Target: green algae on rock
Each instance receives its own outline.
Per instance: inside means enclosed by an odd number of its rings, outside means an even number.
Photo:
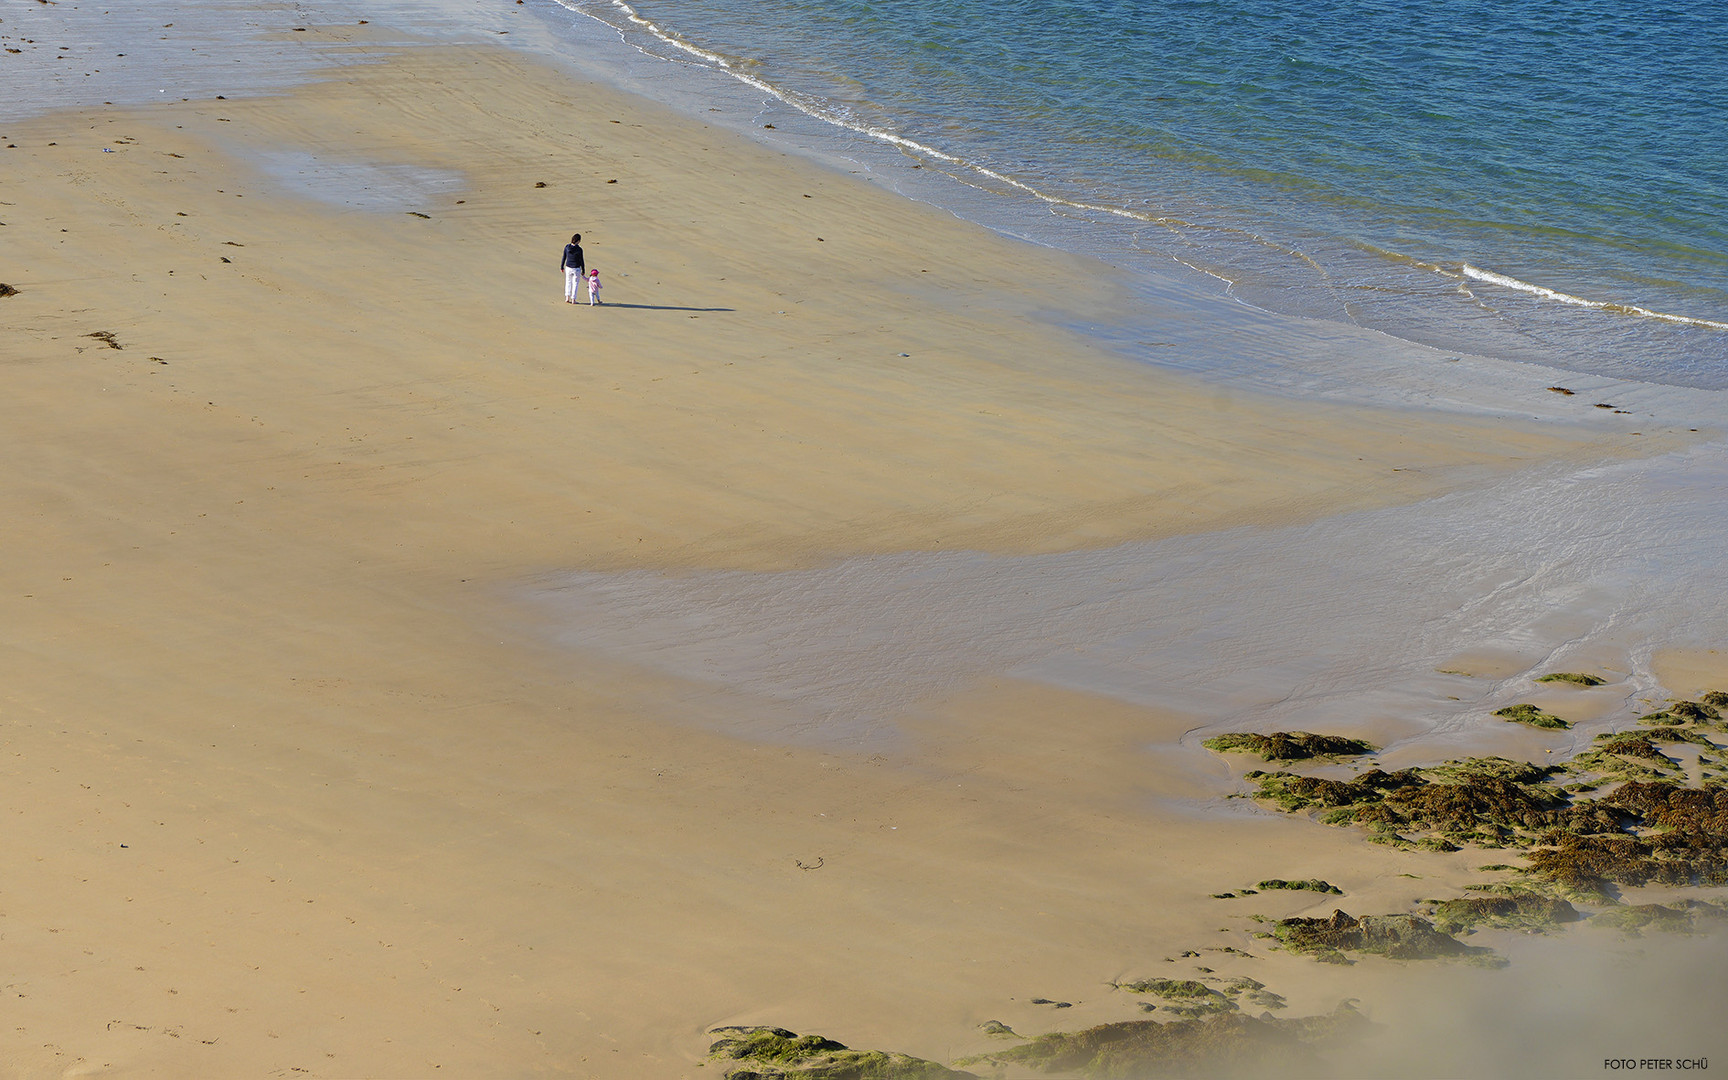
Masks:
[[[722,1036],[710,1046],[709,1059],[725,1063],[721,1075],[730,1080],[765,1080],[782,1077],[814,1080],[978,1080],[973,1074],[956,1071],[934,1062],[896,1053],[852,1050],[833,1040],[814,1035],[800,1036],[785,1029],[770,1027],[727,1026],[710,1029],[710,1034]]]
[[[1240,977],[1229,980],[1223,987],[1223,992],[1233,998],[1239,998],[1264,1010],[1285,1008],[1287,1003],[1284,997],[1266,989],[1263,983],[1248,977]]]
[[[1117,984],[1118,988],[1133,993],[1155,996],[1166,1002],[1165,1008],[1179,1016],[1191,1018],[1212,1014],[1236,1011],[1238,1006],[1223,993],[1196,980],[1147,979]]]
[[[1202,746],[1215,752],[1248,752],[1257,754],[1268,761],[1302,760],[1314,758],[1352,757],[1375,752],[1377,747],[1363,740],[1337,736],[1320,735],[1304,732],[1277,732],[1269,734],[1249,733],[1230,733],[1202,740]]]
[[[1275,927],[1274,934],[1291,951],[1311,954],[1325,962],[1352,963],[1343,953],[1350,952],[1374,954],[1397,960],[1461,958],[1500,965],[1505,962],[1493,956],[1492,950],[1465,945],[1420,917],[1407,914],[1353,917],[1339,909],[1330,918],[1292,918],[1280,920]]]
[[[1665,711],[1670,715],[1685,721],[1699,722],[1710,721],[1720,721],[1722,717],[1718,708],[1710,703],[1681,700],[1669,705]]]
[[[1495,895],[1433,901],[1433,918],[1436,929],[1448,935],[1483,927],[1543,932],[1584,918],[1569,902],[1528,891],[1505,891]]]
[[[1499,709],[1494,711],[1494,715],[1505,719],[1510,722],[1515,722],[1546,729],[1570,729],[1570,723],[1529,703],[1520,703]]]
[[[1535,681],[1541,683],[1548,683],[1563,682],[1588,687],[1604,685],[1604,680],[1599,677],[1585,673],[1567,672],[1554,672],[1537,677]]]
[[[1217,991],[1196,980],[1156,979],[1147,979],[1115,984],[1116,988],[1134,993],[1150,994],[1167,998],[1197,999],[1217,995]]]
[[[1671,905],[1655,904],[1629,905],[1612,907],[1592,917],[1590,923],[1618,929],[1628,936],[1638,938],[1645,929],[1667,933],[1690,934],[1707,929],[1702,923],[1728,921],[1728,910],[1720,904],[1695,900],[1685,900]]]
[[[1034,1070],[1049,1073],[1152,1080],[1273,1068],[1298,1075],[1323,1074],[1318,1051],[1363,1031],[1368,1022],[1347,1002],[1330,1014],[1299,1018],[1254,1018],[1238,1012],[1216,1014],[1200,1019],[1130,1021],[1106,1024],[1082,1031],[1051,1033],[1010,1049],[961,1061],[961,1065]]]
[[[1257,887],[1261,890],[1299,890],[1342,895],[1343,890],[1322,879],[1288,880],[1275,878],[1260,881]]]
[[[1249,772],[1245,778],[1259,787],[1256,797],[1273,801],[1290,813],[1311,808],[1322,810],[1321,821],[1335,825],[1355,823],[1401,844],[1414,844],[1404,833],[1437,834],[1451,843],[1496,847],[1522,834],[1531,834],[1560,825],[1570,809],[1567,795],[1545,782],[1561,768],[1488,758],[1449,763],[1428,770],[1408,769],[1390,773],[1372,769],[1347,782],[1286,773]]]
[[[1495,758],[1470,759],[1428,769],[1411,769],[1390,773],[1370,769],[1351,780],[1334,780],[1279,773],[1251,772],[1245,777],[1258,788],[1256,795],[1290,812],[1317,810],[1320,821],[1334,825],[1358,824],[1371,832],[1370,839],[1417,847],[1411,837],[1438,838],[1455,845],[1492,848],[1512,846],[1528,849],[1526,874],[1532,884],[1562,898],[1596,902],[1611,901],[1617,886],[1728,884],[1728,790],[1717,780],[1706,780],[1703,787],[1682,787],[1668,775],[1678,771],[1645,737],[1617,735],[1566,765],[1536,765]],[[1608,776],[1623,782],[1606,794],[1592,798],[1553,786],[1551,778],[1566,774]]]
[[[1606,810],[1622,815],[1623,829],[1589,833],[1560,831],[1546,838],[1547,846],[1535,848],[1528,854],[1530,873],[1553,884],[1559,892],[1589,899],[1613,898],[1612,885],[1715,886],[1728,884],[1728,790],[1721,787],[1686,788],[1670,782],[1631,781],[1595,802]]]

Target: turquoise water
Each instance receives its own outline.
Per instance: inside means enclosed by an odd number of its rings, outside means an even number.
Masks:
[[[949,173],[1001,220],[1017,213],[1057,242],[1151,272],[1177,261],[1214,277],[1243,301],[1271,310],[1351,322],[1443,348],[1683,385],[1728,388],[1728,50],[1720,44],[1728,2],[1690,2],[1655,10],[1615,0],[1508,5],[1348,2],[1094,0],[916,2],[908,0],[560,0],[565,6],[615,25],[639,49],[684,63],[722,69],[753,85],[779,110],[790,106],[924,169]]]

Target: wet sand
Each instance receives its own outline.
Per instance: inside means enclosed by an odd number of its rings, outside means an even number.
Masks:
[[[548,635],[521,592],[566,571],[794,569],[895,552],[1060,553],[1405,504],[1539,463],[1624,457],[1626,439],[1577,428],[1266,400],[1131,366],[1029,315],[1028,250],[933,210],[497,50],[389,46],[371,63],[278,96],[62,113],[7,124],[0,194],[10,298],[0,299],[5,558],[0,564],[0,702],[6,725],[4,928],[13,1011],[0,1052],[19,1075],[680,1075],[696,1072],[710,1024],[766,1022],[941,1059],[986,1049],[984,1019],[1032,1031],[1139,1015],[1106,980],[1168,971],[1181,949],[1251,944],[1249,924],[1208,897],[1266,876],[1327,877],[1364,910],[1397,910],[1468,873],[1472,856],[1414,856],[1228,802],[1229,768],[1182,743],[1201,718],[992,672],[896,706],[893,745],[853,748],[750,738],[710,715],[750,709],[699,680]],[[1041,310],[1108,311],[1114,285],[1106,268],[1045,251]],[[1253,970],[1304,1012],[1352,995],[1343,974],[1280,956]],[[604,309],[563,305],[555,254],[578,229],[606,284]],[[1299,893],[1256,909],[1279,917],[1333,906]],[[1059,1017],[1034,996],[1073,1002]]]

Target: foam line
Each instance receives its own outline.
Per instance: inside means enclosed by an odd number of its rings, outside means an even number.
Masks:
[[[1460,266],[1464,277],[1527,293],[1564,304],[1638,316],[1686,325],[1728,330],[1728,323],[1660,312],[1636,306],[1591,300],[1561,292],[1504,275],[1481,269],[1466,263]]]

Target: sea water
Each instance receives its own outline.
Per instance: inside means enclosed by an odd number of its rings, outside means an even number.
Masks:
[[[1652,9],[1621,0],[1445,5],[1407,0],[944,0],[557,0],[565,7],[613,26],[629,45],[667,62],[731,75],[763,99],[762,124],[793,110],[846,134],[866,156],[869,143],[955,181],[945,192],[924,182],[917,192],[1008,232],[1099,255],[1131,271],[1186,266],[1250,306],[1363,326],[1442,349],[1643,381],[1728,389],[1728,50],[1720,45],[1728,3],[1700,0]]]

